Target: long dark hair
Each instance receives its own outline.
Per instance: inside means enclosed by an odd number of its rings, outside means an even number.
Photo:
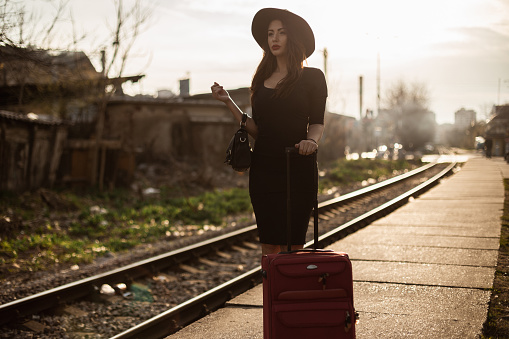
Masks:
[[[283,21],[281,20],[287,32],[287,61],[287,74],[277,85],[275,89],[275,97],[285,97],[291,92],[302,74],[303,62],[306,58],[304,45],[300,41],[293,33],[292,27],[287,27]],[[251,87],[251,101],[252,103],[254,94],[264,85],[264,81],[270,77],[277,68],[277,61],[275,56],[270,51],[267,40],[265,41],[263,48],[263,57],[253,77]]]

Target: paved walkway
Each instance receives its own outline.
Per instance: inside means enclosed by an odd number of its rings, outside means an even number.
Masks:
[[[353,262],[355,308],[360,314],[360,321],[357,327],[357,338],[476,338],[481,332],[486,316],[497,259],[504,197],[503,178],[509,178],[509,166],[501,159],[487,159],[473,155],[458,173],[444,180],[441,184],[382,219],[330,246],[334,250],[348,252]],[[223,308],[169,337],[173,339],[210,338],[263,338],[262,311],[262,291],[260,285],[231,301]]]

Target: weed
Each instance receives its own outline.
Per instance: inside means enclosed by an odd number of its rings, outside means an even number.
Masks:
[[[214,190],[195,195],[185,195],[181,186],[169,187],[162,186],[158,199],[141,199],[139,195],[123,189],[118,189],[106,192],[90,189],[82,191],[59,191],[52,192],[64,206],[70,206],[59,211],[50,210],[39,194],[17,194],[6,192],[0,192],[0,217],[5,216],[11,221],[3,219],[6,229],[15,230],[3,233],[0,242],[0,265],[8,264],[7,272],[14,263],[22,270],[35,271],[57,264],[77,264],[91,261],[105,253],[125,251],[143,243],[149,243],[176,236],[183,236],[191,230],[196,232],[209,226],[222,227],[226,225],[226,216],[252,214],[248,190],[239,188]],[[358,161],[336,161],[319,184],[321,189],[333,186],[346,185],[371,178],[388,177],[397,172],[410,168],[411,164],[405,162],[362,159]]]
[[[506,221],[509,220],[509,179],[504,179],[505,198],[500,240],[500,247],[498,255],[498,259],[493,286],[491,293],[491,298],[488,311],[488,315],[483,327],[483,334],[482,338],[509,338],[509,321],[507,315],[509,312],[509,278],[509,223]]]
[[[339,159],[332,164],[332,169],[328,172],[326,176],[322,181],[321,189],[328,185],[333,186],[345,185],[357,182],[361,182],[370,178],[378,179],[381,178],[387,178],[399,173],[399,172],[410,169],[413,166],[408,162],[403,160],[389,161],[378,159],[360,159],[355,161],[351,161],[344,159]]]

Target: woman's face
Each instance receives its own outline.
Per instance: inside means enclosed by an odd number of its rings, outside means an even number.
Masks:
[[[281,56],[286,54],[287,50],[287,37],[286,30],[283,24],[280,20],[274,20],[269,24],[268,31],[268,45],[271,52],[275,57]]]

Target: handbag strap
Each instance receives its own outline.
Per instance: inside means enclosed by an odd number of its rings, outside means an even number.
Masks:
[[[242,119],[240,123],[240,127],[246,128],[244,127],[246,127],[247,117],[248,115],[246,113],[242,113]]]

